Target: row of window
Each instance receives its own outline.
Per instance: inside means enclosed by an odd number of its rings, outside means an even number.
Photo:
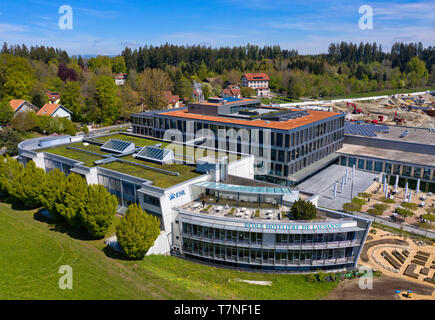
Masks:
[[[127,207],[131,204],[135,203],[139,203],[138,194],[137,190],[141,188],[141,186],[119,179],[99,174],[98,173],[98,183],[103,186],[112,194],[116,196],[120,205]]]
[[[304,261],[308,263],[315,262],[321,263],[323,261],[335,259],[354,258],[355,249],[351,247],[349,248],[326,249],[318,250],[270,250],[264,249],[242,248],[199,241],[200,240],[183,239],[183,253],[190,254],[188,253],[199,255],[205,257],[229,261],[266,264],[298,264]]]
[[[377,161],[359,158],[351,157],[341,157],[340,162],[341,165],[346,166],[353,167],[354,164],[358,170],[359,169],[369,171],[380,172],[414,178],[421,178],[427,180],[435,180],[435,169],[432,169],[432,174],[430,168],[415,167],[402,164],[392,163],[381,161]]]
[[[247,137],[244,137],[244,140],[249,140],[249,143],[256,141],[260,144],[267,143],[268,145],[286,148],[303,144],[316,139],[325,135],[343,128],[344,124],[344,119],[343,117],[335,119],[288,134],[272,132],[268,138],[270,141],[262,142],[267,137],[265,137],[262,129],[246,129],[246,131],[239,131],[239,129],[229,126],[217,125],[195,121],[191,121],[193,134],[203,129],[209,129],[214,133],[215,137],[223,137],[235,135],[239,132],[241,136],[243,132],[247,132]],[[186,121],[169,118],[155,118],[155,127],[162,129],[176,129],[186,134]],[[343,138],[344,134],[344,130],[340,130],[330,139],[335,140]],[[236,135],[231,140],[237,140]]]
[[[263,234],[261,233],[230,230],[226,230],[217,228],[207,227],[186,223],[182,223],[182,233],[184,237],[194,236],[199,237],[204,239],[226,241],[244,244],[250,244],[263,245]],[[348,232],[346,233],[336,233],[314,234],[275,234],[275,244],[279,245],[294,244],[303,244],[324,243],[342,241],[351,241],[355,239],[355,232]]]

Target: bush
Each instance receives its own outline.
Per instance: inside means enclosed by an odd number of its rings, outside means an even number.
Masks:
[[[380,209],[371,208],[367,210],[367,214],[368,213],[372,215],[382,215],[383,211],[379,210]]]
[[[231,208],[228,214],[231,215],[233,215],[235,211],[235,208]]]
[[[56,209],[59,214],[64,218],[67,223],[73,227],[82,227],[81,217],[83,214],[85,207],[87,195],[87,184],[84,178],[77,174],[71,173],[66,180],[65,187],[62,191],[60,195],[60,202],[56,204]]]
[[[292,217],[296,220],[312,220],[316,218],[317,209],[316,209],[315,205],[310,202],[300,199],[296,201],[295,201],[292,206],[290,210]]]
[[[360,198],[355,197],[350,201],[353,203],[358,205],[362,205],[361,206],[366,204],[366,201],[365,200]]]
[[[62,217],[59,213],[56,208],[56,203],[60,203],[62,200],[62,196],[66,183],[66,177],[63,172],[56,168],[46,174],[42,188],[42,191],[40,195],[40,201],[43,206],[49,213],[54,219],[60,220]]]
[[[401,204],[401,206],[409,210],[410,210],[414,211],[418,209],[418,205],[414,203],[410,202],[410,203],[405,202]]]
[[[24,171],[24,167],[20,163],[14,159],[8,156],[4,157],[0,155],[0,192],[8,197],[12,196],[11,195],[12,189],[12,182],[17,179],[22,175]]]
[[[388,209],[389,207],[390,206],[384,203],[382,204],[375,204],[373,207],[378,210],[382,211],[382,212]]]
[[[255,212],[254,217],[259,218],[260,216],[260,211],[258,208]]]
[[[83,133],[88,134],[89,133],[89,129],[87,125],[83,126],[82,129]]]
[[[104,236],[113,222],[116,214],[118,202],[116,196],[110,194],[104,186],[100,185],[91,185],[87,187],[87,197],[82,215],[80,216],[82,224],[92,236],[99,238]]]
[[[379,199],[381,202],[388,203],[395,203],[395,202],[394,200],[389,198],[382,197]]]
[[[361,211],[362,207],[362,205],[352,202],[347,203],[343,204],[343,210],[348,211],[346,212]]]
[[[137,203],[129,206],[125,216],[121,220],[116,229],[116,234],[118,242],[127,257],[131,259],[143,259],[145,255],[153,245],[160,233],[159,221],[156,217],[145,213]]]
[[[411,211],[406,209],[400,208],[396,208],[395,212],[404,217],[414,216],[414,213]]]
[[[11,200],[15,203],[22,203],[27,208],[31,209],[35,209],[41,206],[40,196],[42,192],[42,188],[44,184],[45,176],[45,172],[42,168],[37,168],[33,161],[29,161],[20,175],[19,175],[12,180],[10,186],[9,195],[11,196]],[[18,165],[22,165],[18,163]]]
[[[306,275],[305,274],[305,278],[308,283],[313,283],[317,281],[317,278],[315,274],[311,273],[310,273]]]
[[[371,198],[372,194],[363,192],[362,193],[358,193],[358,197],[365,199],[366,198],[369,200]]]

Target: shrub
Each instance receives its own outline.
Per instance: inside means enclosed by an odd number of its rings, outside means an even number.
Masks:
[[[260,211],[258,208],[255,212],[254,217],[259,218],[260,216]]]
[[[361,206],[366,204],[366,201],[365,200],[360,198],[355,197],[350,201],[353,203],[358,205],[362,205]]]
[[[231,215],[233,215],[235,211],[235,208],[231,208],[228,214]]]
[[[87,125],[83,126],[82,129],[83,133],[88,134],[89,133],[89,129]]]
[[[317,209],[316,209],[315,205],[310,202],[300,199],[296,201],[295,201],[292,206],[290,210],[291,213],[293,218],[297,220],[311,220],[316,218]]]
[[[110,194],[104,186],[100,185],[91,185],[87,187],[87,195],[84,208],[81,216],[80,216],[82,224],[91,235],[98,238],[103,237],[107,232],[115,217],[118,203],[116,196]]]
[[[118,242],[127,257],[131,259],[143,259],[145,255],[153,245],[160,233],[159,221],[156,217],[145,213],[137,203],[129,206],[125,216],[121,220],[116,229],[116,234]]]
[[[362,205],[354,203],[355,202],[351,202],[343,204],[343,210],[348,211],[346,212],[361,211],[362,207]]]
[[[366,198],[369,200],[371,198],[372,194],[363,192],[359,193],[358,192],[358,197],[365,199]]]
[[[26,165],[24,169],[21,174],[16,177],[11,181],[9,193],[13,202],[16,203],[22,203],[26,208],[34,209],[40,207],[41,205],[40,197],[45,178],[45,172],[42,168],[37,168],[33,161],[29,161]],[[18,165],[22,165],[18,163]]]
[[[409,210],[410,210],[414,211],[418,209],[418,205],[414,203],[410,202],[410,203],[405,202],[401,204],[401,206]]]
[[[305,278],[308,283],[313,283],[317,281],[317,278],[315,274],[311,273],[310,273],[306,275]]]
[[[202,209],[201,212],[208,212],[212,206],[213,205],[208,205],[208,206]]]
[[[87,194],[87,185],[85,179],[79,175],[72,172],[66,179],[65,187],[62,191],[60,195],[60,202],[56,204],[56,209],[59,214],[63,217],[68,224],[74,227],[79,227],[82,225],[81,220],[81,216],[85,207],[86,200]]]
[[[387,210],[389,207],[390,206],[384,203],[382,204],[375,204],[373,207],[378,210],[383,211]]]
[[[379,199],[381,202],[388,203],[395,203],[395,202],[394,200],[389,198],[382,197]]]
[[[12,182],[17,179],[22,175],[24,171],[24,167],[17,161],[15,159],[8,156],[4,157],[0,155],[0,192],[8,197],[12,196],[11,195],[12,189]]]
[[[396,208],[395,212],[404,217],[414,216],[414,213],[411,211],[406,209],[400,208]]]
[[[367,210],[367,213],[374,215],[382,215],[383,211],[379,210],[380,209],[371,208]]]
[[[63,172],[56,168],[56,169],[51,171],[46,174],[40,195],[40,199],[41,203],[44,207],[54,219],[61,219],[62,217],[59,213],[56,208],[56,203],[60,203],[62,200],[62,196],[66,183],[66,177]]]

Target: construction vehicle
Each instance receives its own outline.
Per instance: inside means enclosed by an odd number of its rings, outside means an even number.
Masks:
[[[353,112],[351,113],[355,114],[359,114],[363,113],[362,109],[358,108],[357,107],[354,103],[346,102],[347,108],[352,107],[354,108]]]

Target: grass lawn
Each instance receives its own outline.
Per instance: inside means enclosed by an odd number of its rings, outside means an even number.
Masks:
[[[168,256],[150,256],[141,261],[128,261],[111,258],[102,251],[103,240],[83,240],[78,234],[35,219],[34,215],[35,211],[23,211],[13,210],[8,204],[0,203],[0,234],[2,235],[0,243],[0,270],[2,271],[0,279],[0,299],[322,299],[338,284],[334,283],[318,283],[310,284],[306,282],[303,275],[282,275],[250,273],[210,267]],[[58,288],[58,281],[61,276],[58,272],[60,265],[70,265],[73,270],[73,290],[62,290]],[[238,282],[234,279],[273,281],[271,286],[262,286]],[[113,234],[114,228],[107,235]]]

